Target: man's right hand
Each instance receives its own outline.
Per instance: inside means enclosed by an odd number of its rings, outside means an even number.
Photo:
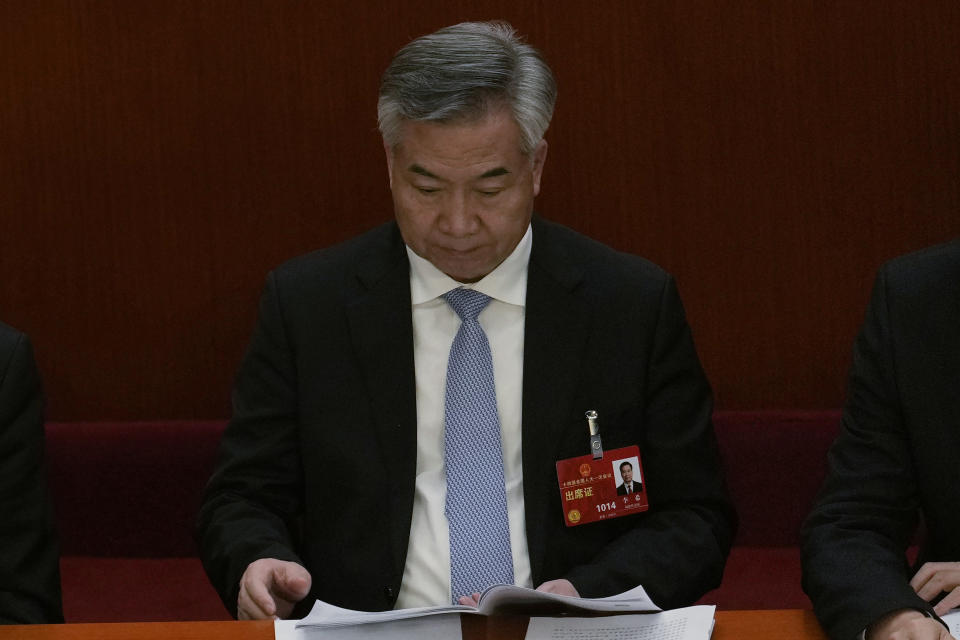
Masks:
[[[270,558],[264,558],[250,563],[241,578],[238,600],[238,620],[286,618],[292,612],[294,605],[308,595],[312,580],[309,572],[302,566],[296,563]]]
[[[945,627],[939,621],[913,609],[906,609],[890,613],[868,628],[866,635],[866,640],[953,640],[953,638]]]

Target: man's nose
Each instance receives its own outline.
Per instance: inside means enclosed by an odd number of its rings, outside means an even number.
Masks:
[[[441,216],[442,230],[449,235],[458,236],[466,236],[475,232],[478,224],[477,218],[470,204],[468,196],[462,193],[455,192],[450,194],[443,204],[443,210]]]

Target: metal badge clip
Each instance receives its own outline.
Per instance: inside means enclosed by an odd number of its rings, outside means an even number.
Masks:
[[[590,437],[590,449],[594,459],[602,459],[603,455],[603,450],[601,437],[599,432],[598,415],[595,410],[588,410],[585,414],[587,420]]]

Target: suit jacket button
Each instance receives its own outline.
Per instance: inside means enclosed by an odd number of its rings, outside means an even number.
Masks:
[[[384,593],[385,597],[389,600],[393,600],[394,596],[394,589],[388,586],[384,588]]]

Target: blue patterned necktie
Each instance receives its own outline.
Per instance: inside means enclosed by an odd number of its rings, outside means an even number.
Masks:
[[[508,523],[500,428],[496,402],[492,358],[489,343],[477,317],[491,300],[485,294],[469,289],[457,288],[442,296],[461,319],[461,325],[456,335],[449,355],[445,397],[445,464],[447,488],[445,511],[449,525],[451,564],[451,590],[454,604],[462,596],[482,591],[494,584],[513,584],[513,566]]]

